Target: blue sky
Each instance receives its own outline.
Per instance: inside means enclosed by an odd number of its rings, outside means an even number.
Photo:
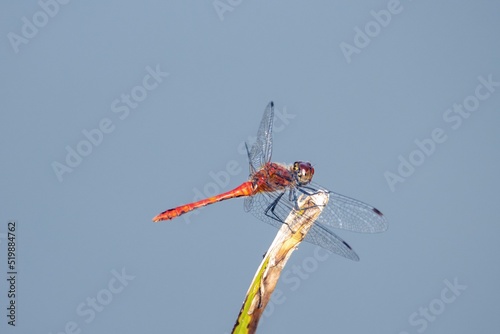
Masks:
[[[496,256],[500,250],[499,195],[500,50],[498,40],[500,3],[492,1],[385,1],[348,2],[232,1],[162,2],[41,0],[0,4],[2,114],[0,119],[1,157],[0,267],[7,278],[8,221],[16,221],[16,327],[7,324],[8,280],[0,280],[1,333],[229,333],[252,277],[277,230],[244,213],[242,199],[223,202],[170,222],[152,223],[154,215],[200,196],[230,189],[245,181],[249,173],[243,143],[255,136],[264,107],[273,99],[277,115],[272,159],[278,162],[311,161],[316,169],[315,181],[332,190],[372,204],[388,216],[389,231],[372,235],[335,231],[352,246],[362,260],[355,262],[324,253],[311,244],[302,244],[290,260],[277,287],[279,294],[267,310],[258,333],[342,332],[347,333],[455,333],[492,332],[500,326],[497,283],[500,277]]]

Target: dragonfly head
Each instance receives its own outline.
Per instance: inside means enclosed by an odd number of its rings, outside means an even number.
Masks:
[[[295,175],[298,184],[302,186],[307,184],[311,181],[314,174],[314,169],[312,165],[308,162],[298,161],[293,164],[293,165],[292,169]]]

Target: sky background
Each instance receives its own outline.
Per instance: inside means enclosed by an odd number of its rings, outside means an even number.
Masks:
[[[273,99],[277,111],[273,159],[278,162],[311,161],[316,168],[315,181],[330,189],[374,205],[387,215],[390,226],[386,233],[370,235],[336,230],[361,257],[360,263],[324,253],[315,246],[303,243],[291,258],[276,289],[281,293],[267,308],[258,333],[492,333],[500,327],[499,304],[500,171],[500,47],[500,1],[362,1],[218,1],[71,1],[66,4],[45,0],[1,3],[0,122],[1,161],[0,166],[0,333],[230,333],[252,277],[277,230],[244,213],[242,199],[223,202],[170,222],[152,223],[152,217],[169,208],[192,201],[198,194],[229,190],[248,178],[247,160],[241,150],[243,142],[255,135],[266,104]],[[9,220],[16,220],[17,319],[15,328],[7,324],[7,229]],[[80,161],[73,157],[66,162],[70,150],[85,152]],[[427,155],[415,142],[426,143]]]

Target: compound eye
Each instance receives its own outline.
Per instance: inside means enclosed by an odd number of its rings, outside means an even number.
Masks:
[[[314,170],[310,163],[304,162],[300,162],[302,163],[297,163],[297,169],[298,167],[297,173],[297,177],[298,181],[301,185],[305,185],[309,183],[312,179],[314,172]]]

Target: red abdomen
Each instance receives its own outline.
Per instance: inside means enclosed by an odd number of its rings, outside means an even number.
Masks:
[[[245,196],[250,196],[254,194],[254,188],[252,182],[247,181],[236,188],[227,192],[208,198],[195,202],[187,204],[171,209],[165,211],[153,218],[153,221],[156,222],[164,220],[169,220],[177,217],[183,214],[204,206],[225,200],[227,199]]]

